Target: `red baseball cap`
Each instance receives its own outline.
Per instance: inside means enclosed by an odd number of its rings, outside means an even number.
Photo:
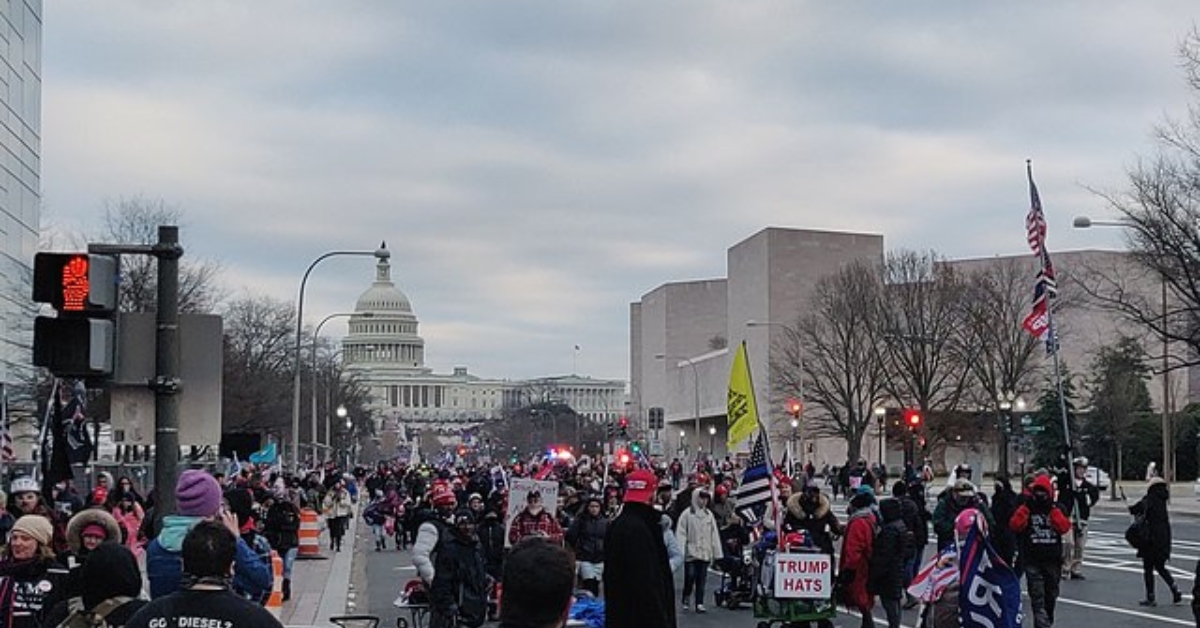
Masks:
[[[624,502],[652,503],[657,490],[658,480],[654,473],[645,469],[640,469],[626,476]]]

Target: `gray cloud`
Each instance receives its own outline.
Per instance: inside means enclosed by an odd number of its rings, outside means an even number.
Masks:
[[[95,2],[45,7],[43,174],[45,200],[58,222],[91,222],[103,199],[138,194],[163,198],[185,210],[188,252],[223,261],[229,285],[292,300],[305,265],[323,250],[391,245],[396,277],[422,320],[429,363],[441,371],[461,363],[486,376],[523,377],[570,371],[573,345],[580,344],[579,371],[606,378],[627,375],[628,303],[662,282],[724,275],[725,248],[768,225],[879,232],[890,245],[937,250],[955,257],[1023,251],[1024,159],[1032,157],[1050,220],[1052,248],[1119,245],[1119,233],[1071,231],[1071,216],[1105,209],[1083,186],[1120,186],[1124,166],[1151,147],[1148,131],[1165,114],[1184,111],[1187,95],[1173,50],[1194,21],[1193,2],[934,3],[872,4],[812,2],[513,3]],[[315,273],[306,309],[315,317],[348,308],[373,275],[366,260],[336,260]]]

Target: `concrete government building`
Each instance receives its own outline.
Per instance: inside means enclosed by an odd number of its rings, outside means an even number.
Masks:
[[[820,468],[825,462],[835,466],[845,462],[846,446],[842,440],[812,436],[806,429],[820,410],[810,404],[804,409],[804,425],[794,434],[783,398],[772,390],[772,360],[782,359],[783,343],[795,341],[789,331],[806,309],[817,280],[856,260],[880,263],[886,254],[882,235],[768,227],[733,245],[727,251],[727,277],[668,282],[648,292],[630,306],[630,367],[633,421],[644,429],[648,408],[663,407],[666,428],[656,435],[665,457],[713,452],[719,457],[726,455],[726,396],[732,359],[738,344],[746,341],[760,417],[772,438],[774,458],[780,458],[787,442],[814,453],[799,456]],[[1162,354],[1162,341],[1077,297],[1077,278],[1089,272],[1119,269],[1123,276],[1136,278],[1129,286],[1157,305],[1160,286],[1158,279],[1140,274],[1129,253],[1106,251],[1051,252],[1059,279],[1060,305],[1056,318],[1062,350],[1060,355],[1076,377],[1084,375],[1096,347],[1116,339],[1119,331],[1137,334],[1152,361]],[[948,465],[966,460],[979,468],[994,469],[998,446],[994,443],[952,445],[945,454]],[[873,424],[864,435],[861,454],[870,461],[885,459],[893,469],[903,462],[900,443],[885,443],[881,453],[879,431]],[[1200,379],[1182,370],[1171,373],[1169,407],[1180,410],[1200,392]],[[1035,259],[1030,255],[947,261],[964,273],[994,264],[1015,263],[1027,268],[1031,296]],[[1163,408],[1162,375],[1147,382],[1156,408]],[[1014,391],[1032,406],[1040,390]],[[1050,368],[1040,349],[1034,357],[1040,368]],[[745,453],[750,444],[747,440],[734,453]],[[1010,451],[1010,462],[1015,465],[1019,455]]]
[[[391,435],[383,444],[405,442],[407,431],[433,431],[445,445],[460,442],[464,433],[488,421],[500,418],[503,410],[547,398],[569,405],[584,420],[604,421],[614,420],[624,412],[625,382],[572,375],[547,377],[528,380],[489,379],[470,374],[465,366],[455,367],[452,373],[435,373],[425,365],[425,343],[419,332],[419,323],[408,298],[392,281],[389,259],[381,259],[377,264],[374,282],[357,300],[342,347],[346,372],[359,378],[371,395],[370,407],[378,435]]]

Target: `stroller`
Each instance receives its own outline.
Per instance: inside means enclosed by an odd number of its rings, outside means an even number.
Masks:
[[[724,556],[716,561],[716,567],[721,573],[720,583],[714,595],[716,605],[735,611],[752,600],[753,592],[753,579],[752,575],[753,551],[749,543],[748,534],[740,526],[729,528],[720,532],[724,543]]]

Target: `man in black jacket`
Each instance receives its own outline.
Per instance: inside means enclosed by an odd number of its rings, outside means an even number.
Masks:
[[[1083,580],[1087,578],[1082,574],[1083,556],[1087,542],[1090,509],[1099,501],[1099,489],[1087,479],[1088,458],[1080,456],[1073,459],[1071,478],[1059,478],[1059,501],[1063,509],[1067,513],[1073,524],[1073,531],[1064,539],[1066,546],[1063,576],[1075,580]]]
[[[883,523],[877,534],[870,559],[868,590],[879,597],[887,618],[888,628],[899,628],[901,624],[901,603],[905,586],[905,565],[904,558],[911,553],[910,535],[903,519],[902,505],[898,499],[890,498],[879,501],[879,507]]]
[[[487,576],[483,555],[475,531],[475,519],[467,509],[462,509],[453,514],[453,528],[444,533],[434,554],[434,577],[429,591],[430,603],[430,628],[456,628],[461,625],[478,627],[484,623],[487,613]]]
[[[657,479],[651,471],[640,469],[628,475],[625,480],[624,503],[618,516],[609,524],[606,532],[605,547],[619,550],[608,552],[603,578],[606,601],[606,628],[676,628],[674,584],[660,522],[662,516],[651,505],[656,489]]]

